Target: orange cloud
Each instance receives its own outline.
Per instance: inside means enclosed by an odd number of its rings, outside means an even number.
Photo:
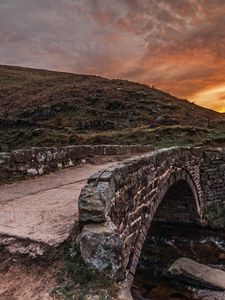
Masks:
[[[22,0],[20,1],[1,1],[0,6],[0,38],[1,42],[0,53],[0,63],[59,70],[77,73],[86,73],[132,80],[149,84],[165,90],[181,98],[187,98],[201,105],[221,111],[225,110],[224,96],[225,60],[225,0],[204,1],[200,0],[116,0],[112,1],[92,0],[75,1],[71,0],[61,0],[56,3],[51,0],[36,1]]]

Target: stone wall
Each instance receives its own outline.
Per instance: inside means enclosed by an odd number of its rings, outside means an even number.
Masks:
[[[84,261],[102,272],[106,272],[118,280],[127,278],[130,283],[132,282],[143,244],[151,222],[155,215],[157,209],[170,187],[179,182],[185,182],[188,186],[192,193],[193,199],[188,198],[190,194],[186,194],[187,199],[193,200],[192,207],[196,208],[193,215],[193,209],[189,212],[185,211],[185,218],[192,222],[201,220],[201,215],[203,200],[200,179],[200,167],[203,162],[203,150],[199,148],[190,148],[177,147],[173,148],[156,151],[142,157],[138,157],[126,160],[106,170],[102,173],[98,173],[90,177],[88,183],[82,190],[80,195],[79,204],[80,222],[82,226],[82,231],[78,240]],[[179,206],[179,197],[175,203],[171,202],[171,212]]]
[[[95,156],[114,155],[127,155],[152,151],[153,147],[150,145],[95,145],[97,146],[89,145],[79,145],[75,146],[71,146],[55,148],[56,147],[45,147],[17,150],[10,152],[0,152],[0,183],[8,180],[22,177],[28,175],[29,176],[39,175],[60,168],[72,166],[78,164],[83,159]]]
[[[201,182],[202,188],[206,201],[225,201],[225,149],[223,148],[218,148],[216,149],[206,149],[204,152],[204,162],[201,166]]]

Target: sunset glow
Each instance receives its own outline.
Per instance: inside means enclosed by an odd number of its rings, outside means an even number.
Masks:
[[[119,78],[126,79],[155,86],[181,98],[187,98],[195,103],[221,112],[225,111],[225,17],[225,0],[116,0],[112,1],[94,0],[63,0],[59,1],[47,0],[36,1],[24,0],[7,0],[0,3],[0,38],[1,42],[0,53],[0,64],[18,65],[30,67],[89,74],[95,74],[112,78]]]
[[[221,86],[215,87],[199,93],[195,95],[191,98],[193,101],[197,100],[198,104],[208,108],[212,108],[212,107],[216,110],[220,112],[225,112],[225,85],[223,85]],[[212,105],[213,103],[213,107]]]

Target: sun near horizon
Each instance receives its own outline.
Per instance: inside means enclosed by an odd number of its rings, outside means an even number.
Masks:
[[[199,105],[204,107],[212,109],[218,112],[223,113],[225,112],[225,85],[221,85],[223,86],[218,86],[204,90],[203,91],[198,93],[190,98],[191,102],[192,100],[194,101]]]

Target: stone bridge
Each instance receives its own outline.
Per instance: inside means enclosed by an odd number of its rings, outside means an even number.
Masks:
[[[225,150],[214,149],[175,147],[152,152],[141,156],[126,160],[95,174],[89,178],[87,185],[83,187],[79,199],[79,218],[81,226],[81,233],[78,238],[82,256],[86,263],[97,269],[110,275],[118,281],[126,279],[130,285],[133,279],[145,239],[153,219],[157,220],[178,223],[201,223],[205,206],[213,201],[223,201],[225,194]]]
[[[61,254],[64,243],[73,238],[74,230],[74,225],[80,222],[80,234],[76,239],[80,246],[81,254],[85,262],[103,273],[109,274],[114,280],[131,285],[134,276],[141,252],[152,221],[156,220],[177,223],[201,223],[203,218],[205,206],[215,201],[224,201],[225,191],[225,149],[190,148],[178,147],[154,151],[152,146],[148,145],[120,145],[78,146],[57,148],[37,148],[17,150],[10,153],[0,153],[0,206],[0,245],[1,251],[14,255],[18,258],[26,256],[30,259],[41,257],[48,260],[50,254],[56,260]],[[0,289],[7,284],[9,289],[10,282],[3,281],[0,285]],[[16,180],[7,185],[3,183],[19,178],[28,180]]]

